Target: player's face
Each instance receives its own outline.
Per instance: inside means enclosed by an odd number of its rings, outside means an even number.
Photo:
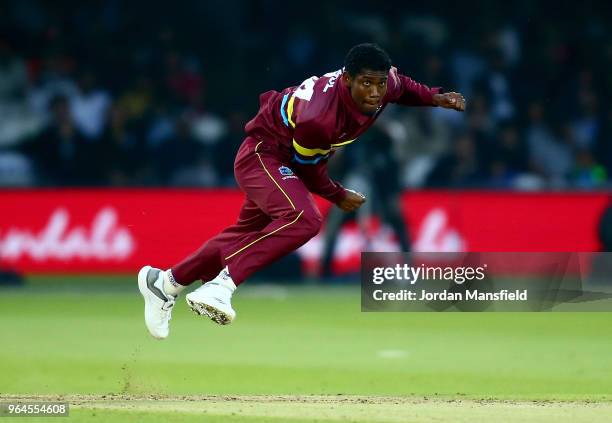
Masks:
[[[353,99],[361,112],[367,115],[374,115],[381,106],[383,98],[387,91],[387,82],[388,72],[382,71],[376,71],[364,70],[352,77],[347,73],[344,74],[345,82],[351,93]]]

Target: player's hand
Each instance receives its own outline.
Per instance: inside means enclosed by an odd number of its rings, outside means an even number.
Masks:
[[[465,99],[462,94],[454,92],[448,92],[450,93],[438,94],[434,94],[433,99],[434,105],[445,108],[452,109],[459,111],[464,111],[466,104]]]
[[[366,197],[362,194],[353,190],[346,189],[346,197],[336,205],[345,212],[349,212],[357,210],[358,208],[366,202]]]

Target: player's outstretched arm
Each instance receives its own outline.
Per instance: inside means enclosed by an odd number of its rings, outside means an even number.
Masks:
[[[447,92],[449,93],[435,94],[433,96],[433,105],[445,108],[452,109],[459,111],[464,111],[466,103],[464,98],[462,94],[455,92]]]
[[[389,73],[388,86],[388,97],[390,102],[411,106],[437,106],[452,109],[459,111],[464,111],[466,103],[462,94],[455,92],[448,92],[444,93],[441,87],[435,87],[431,88],[413,80],[408,76],[400,74],[394,66]]]

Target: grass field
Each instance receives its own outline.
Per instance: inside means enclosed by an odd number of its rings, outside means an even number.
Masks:
[[[360,313],[359,292],[354,288],[319,286],[287,288],[244,285],[234,298],[239,317],[233,325],[221,328],[188,312],[183,300],[175,308],[170,339],[161,342],[148,337],[142,318],[142,301],[133,278],[113,277],[105,278],[36,278],[23,289],[0,289],[0,401],[23,399],[64,399],[72,405],[70,421],[128,422],[135,421],[273,422],[342,421],[369,422],[612,422],[612,313]]]

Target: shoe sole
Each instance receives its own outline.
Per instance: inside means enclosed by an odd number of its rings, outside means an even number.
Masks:
[[[191,310],[196,314],[200,316],[205,316],[214,322],[220,325],[226,325],[230,324],[234,320],[228,314],[214,307],[207,304],[193,301],[188,298],[186,298],[187,303]]]

